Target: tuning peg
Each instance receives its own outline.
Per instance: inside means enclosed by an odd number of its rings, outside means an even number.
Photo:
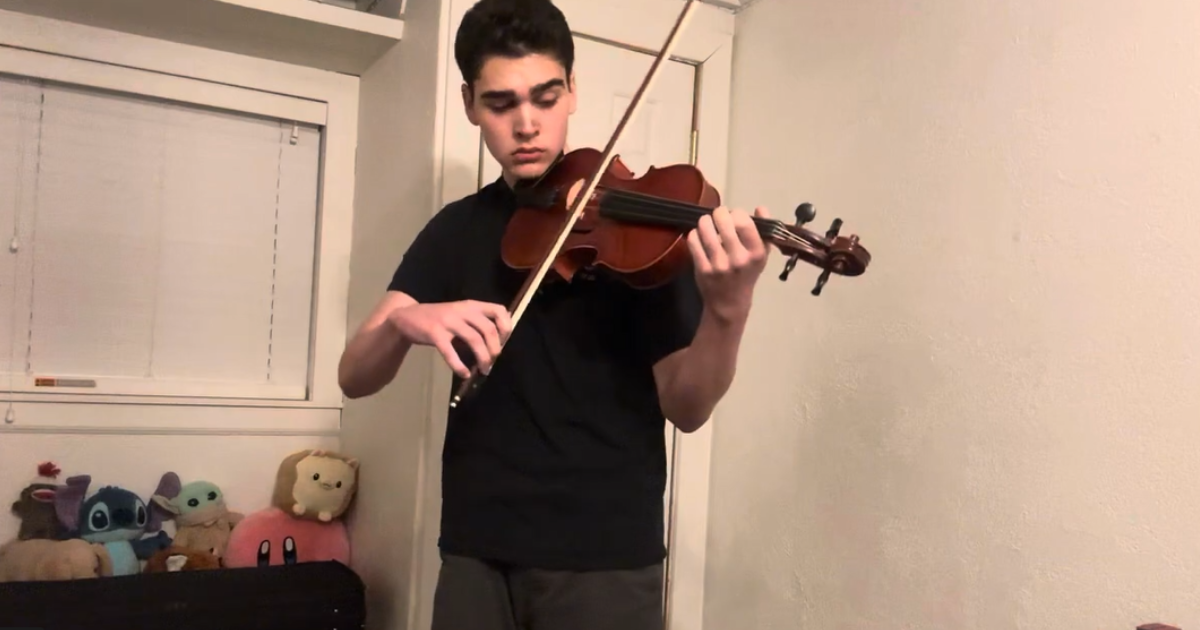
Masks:
[[[826,238],[832,239],[838,236],[841,227],[843,222],[840,218],[836,218],[832,223],[830,228],[826,233]]]
[[[801,226],[814,220],[816,216],[816,212],[812,203],[802,203],[795,209],[796,225]]]
[[[831,269],[825,269],[820,275],[815,286],[811,292],[811,295],[816,296],[820,296],[822,290],[831,275]]]
[[[779,277],[779,281],[786,281],[788,278],[791,272],[795,267],[799,259],[799,253],[795,253],[790,256],[787,261],[784,268]]]

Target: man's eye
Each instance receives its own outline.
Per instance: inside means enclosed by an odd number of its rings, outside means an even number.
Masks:
[[[489,104],[488,108],[495,112],[500,113],[510,109],[515,105],[511,102],[494,102]]]
[[[543,99],[538,102],[539,106],[545,108],[551,108],[555,106],[559,98],[555,97],[553,98]]]

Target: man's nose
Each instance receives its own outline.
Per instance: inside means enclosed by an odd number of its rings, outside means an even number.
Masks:
[[[514,126],[514,134],[520,138],[531,138],[537,135],[537,122],[536,117],[531,106],[527,104],[518,108],[516,115],[516,120]]]

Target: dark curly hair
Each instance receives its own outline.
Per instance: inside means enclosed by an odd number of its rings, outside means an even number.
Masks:
[[[564,67],[568,78],[572,71],[575,55],[573,37],[564,15],[550,0],[479,0],[465,15],[458,29],[455,44],[455,58],[464,80],[471,87],[478,78],[483,66],[490,57],[518,58],[531,54],[543,54],[557,59]]]

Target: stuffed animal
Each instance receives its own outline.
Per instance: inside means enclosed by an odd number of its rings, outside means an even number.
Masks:
[[[61,470],[51,462],[44,462],[37,467],[38,475],[21,493],[19,500],[13,503],[10,511],[21,520],[17,540],[43,539],[60,540],[67,538],[66,528],[62,525],[57,516],[54,502],[58,484],[55,480]]]
[[[111,559],[104,545],[92,543],[79,539],[73,539],[60,541],[44,539],[12,540],[0,547],[0,582],[47,581],[95,578],[114,574]]]
[[[275,507],[271,507],[250,514],[235,527],[231,535],[223,566],[230,568],[256,567],[336,560],[347,566],[350,562],[350,543],[345,525],[342,521],[320,522],[315,520],[294,518],[291,514]]]
[[[173,543],[176,547],[208,553],[220,558],[224,555],[231,531],[245,515],[228,510],[221,490],[215,484],[205,481],[195,481],[183,486],[177,474],[169,472],[164,474],[155,493],[152,497],[153,504],[166,512],[166,518],[174,519],[177,528]]]
[[[216,569],[221,567],[220,559],[216,556],[206,552],[176,546],[172,546],[166,549],[156,552],[147,562],[144,571],[146,573],[157,573]]]
[[[140,560],[146,560],[156,552],[171,545],[171,538],[161,528],[161,519],[150,515],[144,502],[131,491],[113,486],[103,487],[85,500],[91,476],[79,475],[67,479],[66,485],[56,492],[55,504],[58,517],[74,537],[104,545],[112,561],[112,574],[117,576],[138,574],[141,568]],[[158,532],[157,537],[143,538],[145,533]]]
[[[327,523],[339,517],[346,512],[355,494],[359,464],[356,459],[323,450],[305,450],[293,454],[284,459],[278,471],[273,496],[272,505],[299,518],[316,520]]]

